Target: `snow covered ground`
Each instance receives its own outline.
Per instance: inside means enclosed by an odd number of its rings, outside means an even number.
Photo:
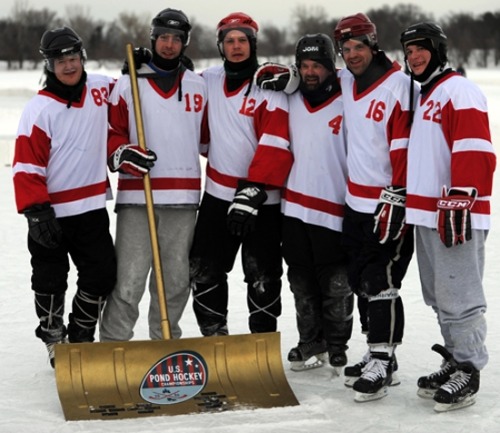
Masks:
[[[16,214],[11,177],[12,142],[22,108],[38,87],[39,71],[0,71],[0,285],[2,292],[0,307],[0,431],[7,433],[67,433],[71,432],[90,433],[156,433],[163,430],[181,433],[307,433],[315,431],[336,431],[344,433],[417,432],[438,431],[442,433],[500,432],[500,293],[498,286],[500,279],[498,260],[500,253],[500,197],[495,187],[493,202],[493,228],[488,239],[485,285],[489,308],[487,315],[489,330],[487,342],[491,361],[481,375],[481,387],[476,405],[460,411],[438,414],[433,412],[433,403],[416,397],[416,381],[419,376],[436,370],[441,358],[429,350],[433,343],[441,342],[436,321],[430,309],[422,303],[415,260],[411,266],[402,291],[406,311],[406,326],[404,344],[397,350],[401,385],[391,388],[387,397],[381,400],[367,403],[354,403],[352,390],[344,387],[341,378],[334,378],[330,367],[299,373],[290,371],[286,358],[287,351],[298,342],[292,297],[284,277],[283,301],[284,311],[279,323],[283,360],[286,376],[300,404],[294,407],[236,411],[213,414],[169,416],[122,420],[68,422],[64,420],[56,387],[54,372],[49,366],[44,346],[33,334],[37,325],[30,286],[30,266],[26,243],[27,228],[25,218]],[[500,143],[500,70],[467,70],[470,79],[478,83],[488,97],[494,145]],[[247,333],[245,292],[241,270],[238,263],[230,277],[230,329],[233,334]],[[366,348],[356,320],[348,355],[351,361],[358,362]],[[198,337],[199,333],[189,304],[182,322],[185,337]],[[147,339],[145,307],[137,328],[137,339]],[[149,300],[143,299],[144,308]]]

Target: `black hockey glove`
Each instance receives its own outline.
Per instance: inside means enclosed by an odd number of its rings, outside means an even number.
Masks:
[[[152,52],[147,48],[142,47],[138,47],[133,50],[134,63],[137,71],[143,63],[149,63],[152,59]],[[129,68],[128,61],[129,60],[125,59],[121,71],[123,75],[129,74]]]
[[[374,215],[375,224],[374,225],[374,233],[377,234],[380,243],[383,244],[389,241],[396,240],[400,238],[404,232],[406,227],[405,211],[406,197],[406,188],[395,186],[388,186],[382,190]]]
[[[446,247],[451,247],[455,245],[463,244],[472,239],[471,219],[470,212],[477,196],[477,189],[472,187],[456,187],[450,188],[447,192],[446,187],[443,187],[442,197],[438,200],[437,207],[437,227],[441,240]]]
[[[126,173],[138,177],[140,177],[148,173],[153,166],[157,158],[155,153],[149,149],[145,151],[142,148],[135,144],[126,144],[121,146],[112,154],[108,160],[109,169],[114,172],[119,171],[122,173]]]
[[[260,66],[256,71],[254,75],[254,82],[259,88],[277,91],[283,91],[288,94],[292,94],[298,89],[300,82],[300,75],[296,66],[293,64],[289,66],[282,65],[277,63],[267,62]]]
[[[233,201],[228,210],[227,222],[230,233],[236,236],[244,236],[255,229],[259,206],[268,198],[263,186],[255,183],[249,182],[245,180],[239,180],[237,189]]]
[[[28,223],[29,236],[37,243],[47,248],[53,249],[58,247],[62,240],[63,233],[59,223],[56,218],[54,210],[48,202],[41,205],[35,205],[27,209],[23,212],[27,219]]]

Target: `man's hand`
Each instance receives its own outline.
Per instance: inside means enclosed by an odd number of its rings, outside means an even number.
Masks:
[[[118,171],[138,177],[140,177],[148,173],[153,166],[157,158],[155,153],[149,149],[145,151],[136,144],[126,144],[119,147],[111,156],[108,160],[109,169],[114,172]]]
[[[257,184],[244,180],[240,180],[233,201],[228,210],[227,223],[230,233],[237,236],[244,236],[255,229],[259,206],[263,204],[267,198],[267,194],[262,185]]]
[[[471,219],[470,212],[477,196],[477,189],[472,187],[451,187],[448,191],[443,187],[442,197],[438,200],[437,207],[437,227],[441,240],[446,247],[451,247],[455,245],[463,244],[472,239]]]
[[[375,223],[374,227],[374,231],[378,236],[380,244],[384,244],[388,241],[396,240],[400,238],[404,232],[406,225],[405,213],[406,195],[406,188],[395,186],[388,186],[382,190],[374,216]]]
[[[53,249],[58,247],[62,240],[63,234],[59,223],[56,218],[54,210],[49,203],[45,203],[32,206],[23,212],[27,219],[28,223],[29,236],[37,243],[47,248]]]
[[[300,82],[300,75],[296,66],[293,64],[289,66],[282,65],[277,63],[267,62],[260,66],[254,74],[254,81],[257,86],[263,89],[279,91],[283,91],[288,94],[291,94],[295,92],[299,86]]]

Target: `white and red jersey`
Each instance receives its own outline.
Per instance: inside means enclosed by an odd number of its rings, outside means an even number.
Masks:
[[[346,202],[352,209],[362,213],[374,213],[382,188],[389,185],[406,186],[406,166],[407,150],[410,127],[410,78],[403,72],[397,63],[393,63],[392,67],[378,80],[362,93],[357,95],[355,77],[348,69],[341,70],[339,75],[341,81],[348,145],[348,171],[349,175]],[[415,101],[418,87],[415,86]]]
[[[297,218],[306,223],[324,227],[341,232],[342,228],[347,178],[347,153],[345,131],[343,120],[343,106],[341,93],[339,92],[320,105],[314,108],[305,100],[301,92],[296,92],[289,97],[289,124],[291,148],[294,160],[287,183],[282,202],[282,210],[285,215]]]
[[[475,187],[478,191],[478,196],[472,209],[471,220],[473,229],[490,229],[490,200],[496,158],[491,141],[486,98],[477,86],[456,72],[444,75],[425,95],[418,98],[409,143],[406,218],[409,223],[436,229],[436,220],[437,200],[441,196],[443,187]]]
[[[17,134],[13,167],[15,195],[18,213],[36,204],[51,203],[57,217],[73,216],[105,207],[109,185],[107,170],[108,97],[115,80],[104,75],[88,74],[80,102],[73,102],[68,109],[68,102],[45,90],[39,91],[37,95],[28,102],[21,116]]]
[[[283,187],[291,167],[292,157],[289,147],[288,116],[288,102],[285,93],[262,89],[252,84],[247,96],[250,80],[233,92],[228,91],[225,84],[225,71],[223,66],[215,66],[204,71],[202,75],[206,81],[209,95],[208,118],[210,133],[210,144],[208,148],[208,156],[206,190],[209,194],[226,201],[233,201],[238,179],[244,179],[276,188],[267,190],[268,196],[266,204],[276,204],[280,202],[280,193],[279,188]]]
[[[155,205],[199,204],[201,190],[201,169],[200,160],[202,123],[207,102],[207,91],[205,81],[196,73],[186,69],[181,75],[180,81],[181,91],[181,98],[179,102],[179,81],[166,93],[159,87],[153,78],[138,77],[138,85],[146,146],[157,154],[157,160],[150,172],[151,186]],[[111,153],[123,144],[138,143],[136,122],[129,74],[118,78],[116,86],[110,96],[110,127],[108,144]],[[117,199],[116,204],[145,204],[145,197],[142,178],[119,172]]]

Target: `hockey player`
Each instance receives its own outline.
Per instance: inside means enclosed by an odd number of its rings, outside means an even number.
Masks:
[[[404,313],[402,300],[399,292],[413,252],[413,229],[405,224],[406,174],[406,161],[410,122],[410,78],[379,49],[375,24],[363,12],[341,18],[334,30],[335,44],[347,67],[340,72],[344,109],[344,121],[348,136],[348,177],[346,203],[343,225],[343,242],[350,255],[349,284],[358,297],[358,307],[363,331],[367,336],[369,349],[361,363],[345,368],[346,385],[354,387],[356,401],[367,401],[384,397],[387,393],[387,386],[399,383],[392,375],[396,368],[395,349],[402,342],[404,325]]]
[[[236,12],[221,19],[217,26],[217,44],[224,63],[206,70],[202,74],[207,84],[209,97],[208,114],[210,137],[206,175],[206,186],[198,216],[190,260],[193,295],[193,306],[201,332],[204,336],[228,334],[227,318],[228,310],[228,274],[231,270],[240,247],[247,291],[249,315],[248,323],[251,332],[269,332],[277,330],[277,319],[281,312],[281,280],[282,276],[280,190],[288,175],[293,160],[289,149],[288,110],[286,94],[263,90],[252,84],[252,77],[257,68],[257,23],[247,14]]]
[[[69,26],[46,31],[41,38],[40,51],[45,60],[44,69],[46,80],[44,87],[26,106],[21,117],[17,134],[13,167],[15,195],[18,212],[24,214],[28,222],[28,248],[31,255],[32,275],[31,281],[35,299],[35,310],[40,322],[34,334],[46,344],[52,368],[54,366],[54,346],[59,343],[70,342],[92,342],[101,309],[116,280],[116,262],[113,242],[109,230],[109,218],[106,208],[107,182],[107,147],[106,142],[108,126],[107,99],[114,80],[101,75],[87,74],[84,68],[86,55],[81,38]],[[78,272],[77,289],[73,301],[67,329],[64,321],[65,295],[68,287],[69,255]]]
[[[421,83],[421,92],[416,105],[408,148],[407,222],[415,225],[416,250],[424,302],[436,312],[445,347],[436,344],[432,348],[444,357],[441,370],[418,379],[418,395],[435,399],[435,411],[445,411],[468,406],[474,403],[479,388],[480,372],[488,363],[488,354],[485,346],[486,330],[485,314],[486,302],[482,283],[485,255],[485,243],[490,224],[490,199],[496,160],[490,133],[486,98],[475,84],[447,66],[447,37],[436,23],[422,22],[408,27],[401,35],[401,41],[412,78]]]
[[[153,59],[137,71],[146,145],[158,158],[150,172],[156,222],[171,333],[173,338],[181,337],[180,320],[190,295],[189,276],[189,252],[193,237],[197,209],[201,193],[201,168],[199,160],[202,124],[207,100],[207,92],[204,80],[197,74],[189,70],[179,61],[189,42],[191,26],[186,14],[179,10],[168,8],[159,12],[152,20],[150,33]],[[116,245],[118,264],[117,284],[105,307],[100,330],[102,341],[130,340],[139,315],[139,305],[149,277],[150,305],[148,318],[150,339],[163,339],[155,275],[152,266],[152,252],[142,178],[130,170],[121,170],[116,163],[122,150],[137,147],[137,133],[129,75],[123,75],[118,81],[110,97],[110,146],[119,148],[110,161],[112,171],[120,170],[116,205],[117,218]]]
[[[287,274],[291,290],[294,295],[299,342],[298,346],[290,350],[288,359],[296,371],[322,365],[324,359],[338,370],[347,363],[346,351],[352,330],[353,295],[347,281],[347,256],[340,242],[347,177],[345,130],[343,126],[343,108],[340,87],[335,70],[335,56],[333,43],[329,36],[322,34],[304,35],[296,44],[296,64],[301,78],[298,91],[289,96],[289,123],[291,147],[294,161],[287,183],[282,202],[283,222],[283,256],[288,266]],[[317,361],[308,362],[312,358]]]

